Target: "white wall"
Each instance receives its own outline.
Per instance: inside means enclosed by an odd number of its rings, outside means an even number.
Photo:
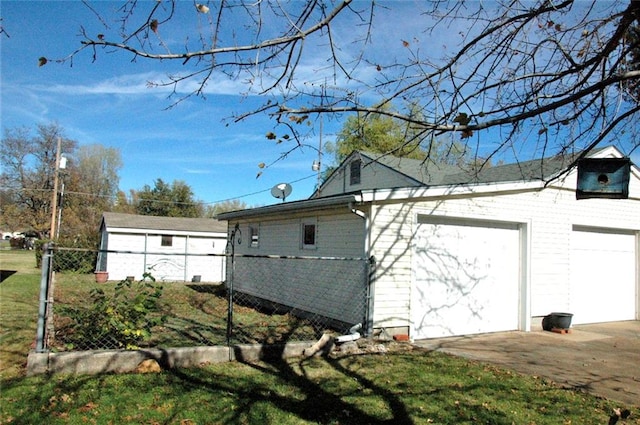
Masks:
[[[415,181],[383,165],[363,158],[362,162],[360,183],[351,185],[350,180],[350,162],[345,162],[345,167],[339,169],[331,175],[330,179],[322,185],[322,189],[321,196],[327,196],[363,190],[374,189],[381,187],[405,187],[419,185]]]
[[[235,246],[235,253],[240,254],[264,255],[309,256],[358,257],[364,256],[364,220],[344,208],[346,212],[329,215],[327,213],[298,215],[287,218],[264,219],[259,221],[243,221],[240,225],[242,243]],[[302,226],[303,222],[315,222],[317,227],[316,249],[302,249]],[[257,247],[251,247],[249,226],[257,226],[259,230],[259,242]],[[229,225],[232,230],[233,225]]]
[[[374,206],[372,210],[371,240],[375,242],[373,253],[379,262],[375,288],[374,327],[407,326],[410,320],[409,310],[411,291],[411,242],[416,226],[416,214],[427,214],[507,221],[525,223],[529,226],[528,256],[525,260],[531,272],[528,283],[530,290],[530,316],[545,315],[552,311],[566,311],[569,305],[570,275],[570,246],[572,226],[577,225],[633,230],[640,233],[640,184],[636,178],[630,186],[632,199],[624,200],[592,199],[576,201],[574,192],[563,188],[575,188],[575,175],[570,175],[564,183],[538,192],[512,193],[475,197],[463,196],[453,199],[421,199],[409,204],[401,201]]]
[[[145,272],[150,272],[157,280],[172,281],[190,281],[196,275],[201,276],[201,282],[219,282],[224,280],[225,272],[225,259],[224,255],[226,243],[225,235],[215,236],[202,236],[174,235],[172,239],[172,246],[161,246],[161,235],[157,234],[111,232],[108,236],[108,251],[131,251],[127,252],[108,253],[107,268],[110,280],[121,280],[131,275],[140,280]]]
[[[264,219],[252,222],[240,221],[241,243],[235,245],[234,289],[244,293],[351,324],[360,323],[364,318],[366,299],[366,261],[350,260],[364,256],[364,219],[344,209],[335,215],[318,214],[295,215],[289,218]],[[316,223],[316,249],[302,249],[302,224],[306,222]],[[259,230],[259,242],[257,247],[251,247],[250,226],[257,226]],[[242,255],[265,256],[286,256],[291,258],[242,257]],[[310,259],[305,257],[324,257],[321,259]],[[232,221],[230,229],[236,225]]]

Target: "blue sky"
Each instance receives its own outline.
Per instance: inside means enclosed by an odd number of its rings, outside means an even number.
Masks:
[[[1,63],[0,83],[1,95],[1,125],[3,129],[57,122],[65,131],[65,135],[81,144],[97,143],[119,149],[124,162],[120,183],[120,190],[139,189],[159,178],[167,182],[182,180],[192,187],[197,199],[209,203],[238,198],[251,206],[264,205],[281,202],[270,197],[270,187],[286,181],[294,187],[289,200],[306,199],[312,194],[318,177],[311,167],[318,155],[316,150],[309,148],[296,150],[284,160],[276,163],[257,178],[259,162],[271,163],[290,147],[266,139],[265,134],[271,131],[281,132],[267,116],[259,116],[235,124],[229,117],[247,110],[262,100],[255,96],[243,97],[239,94],[248,88],[240,81],[232,81],[215,74],[207,90],[206,99],[192,97],[167,110],[171,103],[167,89],[147,87],[147,81],[160,81],[167,73],[183,68],[179,65],[141,59],[132,62],[131,55],[120,52],[100,52],[93,63],[90,50],[83,52],[73,60],[73,65],[50,63],[43,67],[37,67],[39,57],[63,58],[80,45],[79,29],[83,26],[90,35],[105,32],[105,27],[91,10],[79,1],[2,1],[0,5],[3,27],[9,36],[0,35]],[[419,36],[424,17],[416,14],[414,2],[395,2],[393,10],[379,9],[385,19],[376,19],[377,26],[369,49],[381,52],[389,63],[404,52],[401,48],[393,50],[388,47]],[[321,69],[327,66],[322,56],[307,55],[300,66],[301,73],[306,72],[309,84],[322,84]],[[343,122],[342,118],[324,120],[323,143],[332,142]],[[106,15],[122,2],[101,1],[91,3],[95,10]],[[450,34],[430,34],[425,46],[440,46],[446,44]],[[351,38],[357,29],[350,25],[337,25],[334,37]],[[191,22],[181,15],[185,25],[207,25],[205,20],[194,21],[192,2],[184,1],[191,14]],[[175,34],[164,32],[163,42],[177,46],[185,41]],[[314,121],[307,144],[318,146],[318,121]],[[365,80],[373,68],[362,67],[359,76]],[[348,59],[350,53],[346,42],[340,54]],[[334,159],[327,154],[322,162],[328,166]],[[109,31],[117,32],[117,24],[110,22]],[[459,32],[451,27],[451,35]]]
[[[210,203],[238,197],[249,205],[265,205],[277,202],[270,194],[271,187],[282,182],[292,183],[293,191],[288,200],[304,199],[310,197],[318,178],[311,167],[318,154],[312,149],[295,150],[286,160],[276,163],[257,178],[259,162],[271,163],[289,148],[265,139],[265,133],[275,130],[274,123],[267,117],[261,116],[239,123],[226,120],[235,112],[242,112],[257,101],[237,95],[246,88],[240,84],[223,80],[215,83],[215,91],[204,98],[193,97],[170,109],[165,109],[172,103],[166,90],[147,87],[147,81],[161,79],[170,68],[158,62],[140,60],[132,64],[131,56],[123,53],[101,53],[93,64],[90,52],[86,51],[74,59],[73,66],[50,63],[42,67],[37,66],[39,57],[58,58],[66,56],[80,44],[79,30],[82,25],[91,33],[104,31],[93,13],[79,1],[1,1],[2,25],[10,37],[1,36],[1,59],[2,129],[26,126],[32,128],[39,123],[57,122],[65,131],[66,136],[83,144],[96,143],[120,149],[124,164],[119,187],[126,192],[130,189],[139,189],[160,177],[167,182],[182,180],[192,187],[197,199]],[[337,122],[326,121],[323,140],[330,141],[338,126]],[[97,2],[96,10],[114,9],[121,2]],[[318,141],[311,138],[307,141],[315,146]]]

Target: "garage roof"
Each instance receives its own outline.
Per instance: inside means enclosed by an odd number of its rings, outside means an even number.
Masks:
[[[223,213],[218,216],[221,220],[233,220],[239,218],[247,218],[301,211],[309,212],[315,209],[340,208],[350,208],[363,202],[397,199],[426,195],[435,196],[449,196],[459,194],[474,194],[513,190],[515,184],[521,190],[538,190],[544,188],[544,182],[552,179],[571,169],[580,157],[585,156],[583,152],[561,155],[530,161],[487,167],[475,172],[463,170],[459,167],[445,164],[425,163],[425,161],[363,152],[354,152],[334,171],[346,167],[356,154],[365,162],[374,162],[404,175],[414,180],[417,184],[404,188],[390,188],[380,187],[315,198],[316,192],[307,200],[288,202],[261,207]],[[591,150],[586,157],[621,156],[620,152],[612,147]]]
[[[567,154],[527,161],[493,166],[485,166],[478,170],[466,169],[456,165],[440,164],[421,160],[360,152],[360,156],[364,156],[370,161],[374,161],[385,166],[402,173],[426,185],[452,185],[486,183],[545,181],[572,166],[582,153]],[[589,153],[589,157],[595,155],[603,149],[595,149]]]
[[[115,228],[126,229],[142,229],[168,231],[201,232],[215,232],[226,233],[227,229],[227,223],[216,219],[204,218],[167,217],[140,215],[108,212],[103,212],[103,222],[106,227],[111,229]]]

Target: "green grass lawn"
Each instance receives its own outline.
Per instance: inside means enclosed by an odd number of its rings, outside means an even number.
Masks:
[[[26,363],[26,355],[35,339],[39,297],[40,269],[36,268],[35,255],[33,251],[23,251],[1,250],[0,255],[0,266],[3,276],[3,280],[0,284],[0,379],[15,376],[21,373]]]
[[[334,358],[295,359],[253,363],[231,363],[204,365],[199,368],[171,370],[158,373],[90,376],[67,376],[63,375],[24,377],[24,366],[30,345],[34,338],[40,273],[33,268],[33,253],[3,252],[0,257],[3,270],[9,265],[19,271],[0,283],[0,344],[0,424],[276,424],[607,424],[612,410],[619,405],[583,393],[561,388],[544,379],[520,375],[488,365],[401,345],[402,349],[381,354],[353,355]],[[632,416],[621,424],[640,424],[637,407],[623,406],[632,409]]]

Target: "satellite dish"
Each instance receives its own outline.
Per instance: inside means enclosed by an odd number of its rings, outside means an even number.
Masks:
[[[282,183],[275,185],[271,190],[271,194],[276,198],[281,199],[285,201],[286,197],[290,195],[292,191],[292,188],[290,184],[286,183]]]

